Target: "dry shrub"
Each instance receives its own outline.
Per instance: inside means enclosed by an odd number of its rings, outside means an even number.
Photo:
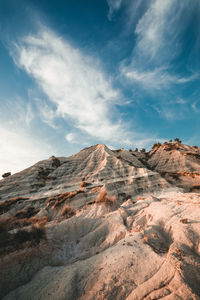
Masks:
[[[184,219],[179,220],[179,222],[183,224],[187,224],[188,223],[188,219],[186,218]]]
[[[22,209],[16,212],[15,217],[20,218],[29,218],[33,216],[34,215],[39,212],[39,209],[34,209],[36,208],[30,206],[25,209]]]
[[[85,187],[89,185],[90,185],[90,184],[84,181],[82,181],[80,185],[80,188]]]
[[[15,215],[15,217],[20,218],[25,216],[25,212],[24,209],[20,209],[22,210],[17,211]]]
[[[7,243],[7,241],[9,237],[8,229],[5,222],[1,220],[0,223],[0,248],[6,245]]]
[[[48,217],[46,216],[42,216],[44,217],[35,218],[37,217],[30,218],[34,221],[32,221],[33,225],[31,226],[44,227],[45,226],[48,220]]]
[[[145,200],[147,198],[139,196],[138,196],[136,200],[136,202],[141,200]]]
[[[176,254],[181,258],[185,257],[184,256],[183,250],[176,248],[175,251]]]
[[[0,221],[0,226],[6,226],[8,230],[14,229],[17,228],[22,228],[26,226],[35,225],[44,226],[47,222],[47,216],[39,217],[24,218],[20,218],[13,216],[4,219]]]
[[[34,224],[31,228],[30,235],[30,241],[31,239],[34,243],[39,244],[39,243],[41,239],[45,239],[46,235],[45,234],[45,229],[43,224],[40,226],[34,226]]]
[[[54,209],[61,205],[64,201],[69,200],[78,194],[84,191],[82,190],[84,189],[80,189],[75,191],[69,192],[65,192],[58,195],[54,197],[49,197],[46,204],[48,206],[46,207],[51,206],[53,210]]]
[[[102,187],[102,185],[98,186],[97,186],[93,188],[88,192],[90,193],[96,193],[100,191]]]
[[[39,244],[40,240],[45,238],[45,231],[44,227],[32,226],[31,225],[31,230],[29,231],[23,229],[18,231],[14,234],[11,234],[11,244],[17,246],[24,243],[29,242],[31,242],[31,245]]]
[[[4,255],[19,249],[24,248],[24,243],[26,243],[26,247],[30,247],[39,244],[41,239],[45,239],[46,238],[45,234],[45,230],[44,226],[34,225],[32,225],[30,230],[21,229],[14,233],[9,233],[8,231],[8,227],[6,227],[6,224],[2,224],[2,220],[0,226],[0,255]]]
[[[200,185],[192,185],[190,188],[190,192],[197,191],[199,191],[200,189]]]
[[[62,216],[66,216],[68,218],[72,217],[74,215],[74,211],[73,208],[69,205],[65,205],[62,209],[61,214]]]
[[[178,172],[176,173],[178,177],[179,176],[185,176],[193,178],[198,177],[200,176],[200,174],[199,173],[194,171],[193,172],[189,172],[183,171],[182,172]]]
[[[116,196],[112,196],[108,195],[108,194],[106,190],[107,189],[103,189],[98,196],[96,200],[96,203],[105,203],[107,205],[111,205],[115,204],[116,200]]]
[[[3,178],[7,178],[7,177],[11,176],[11,172],[7,172],[3,174],[2,175]]]
[[[0,203],[0,214],[2,214],[8,211],[11,205],[21,200],[27,200],[30,198],[20,197],[16,197],[8,200],[6,200]]]
[[[149,239],[148,236],[144,235],[143,238],[143,243],[147,243]]]
[[[91,184],[84,181],[82,181],[80,185],[79,191],[84,192],[85,191],[84,188],[85,187],[89,186]]]

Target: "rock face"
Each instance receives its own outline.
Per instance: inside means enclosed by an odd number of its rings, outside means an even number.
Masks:
[[[110,299],[200,299],[200,194],[198,193],[200,184],[200,149],[176,143],[162,145],[147,153],[133,152],[122,149],[113,151],[104,145],[98,145],[87,148],[70,157],[52,157],[21,172],[0,180],[0,299],[59,299],[81,299]]]

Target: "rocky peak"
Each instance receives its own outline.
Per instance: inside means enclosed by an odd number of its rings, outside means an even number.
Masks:
[[[88,147],[69,157],[51,157],[0,181],[0,299],[23,299],[86,299],[143,299],[147,297],[154,299],[168,297],[168,299],[198,299],[200,292],[199,264],[200,246],[198,240],[199,232],[200,199],[199,195],[200,185],[200,148],[175,142],[160,144],[148,152],[128,151],[124,149],[112,150],[103,144]]]

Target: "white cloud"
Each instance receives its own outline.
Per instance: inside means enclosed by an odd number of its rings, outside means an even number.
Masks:
[[[119,91],[113,88],[111,80],[105,75],[100,66],[94,59],[82,54],[79,50],[74,47],[67,41],[62,39],[52,32],[46,29],[41,29],[38,35],[26,37],[21,43],[16,46],[17,51],[12,53],[14,59],[18,66],[25,69],[28,74],[35,78],[37,83],[50,100],[57,108],[56,115],[64,118],[71,125],[82,130],[91,136],[104,141],[108,141],[116,142],[123,138],[127,138],[127,130],[119,119],[116,123],[112,119],[114,105],[119,102],[120,96]],[[54,117],[50,115],[50,120]]]
[[[200,112],[200,108],[198,107],[200,103],[200,101],[196,101],[192,103],[191,106],[194,112],[199,113]]]
[[[176,101],[177,104],[184,105],[187,103],[186,100],[185,100],[182,98],[177,98]]]
[[[131,81],[140,84],[145,88],[149,90],[151,89],[155,89],[160,90],[163,88],[167,88],[168,87],[172,84],[180,84],[189,82],[195,80],[197,77],[196,73],[188,77],[180,77],[176,75],[173,75],[167,72],[168,71],[164,68],[156,68],[150,71],[140,71],[136,69],[128,68],[123,67],[121,71],[124,76]]]
[[[29,127],[34,119],[35,115],[31,102],[27,100],[23,100],[22,98],[18,97],[15,98],[11,100],[9,99],[2,99],[0,102],[0,118],[1,124],[3,121],[10,124],[11,125],[16,126],[16,122],[19,125]]]
[[[131,59],[129,63],[123,63],[121,70],[121,74],[127,78],[133,83],[141,84],[143,88],[150,90],[160,90],[163,88],[167,88],[174,84],[183,84],[197,79],[198,75],[193,73],[192,75],[187,77],[179,75],[173,69],[173,60],[178,57],[183,49],[181,40],[190,21],[194,11],[200,7],[196,0],[191,5],[191,1],[167,0],[150,0],[148,3],[148,7],[138,22],[135,29],[136,41]],[[192,13],[187,13],[189,11]]]
[[[171,12],[172,8],[176,8],[175,4],[176,4],[177,0],[155,0],[150,2],[149,8],[140,20],[137,25],[135,32],[138,36],[138,40],[137,47],[140,52],[141,50],[143,54],[147,55],[147,54],[153,57],[158,54],[158,51],[162,49],[164,44],[166,43],[166,33],[169,33],[169,36],[173,34],[172,30],[177,30],[171,28],[171,25],[174,21],[174,17],[171,13],[171,20],[169,19],[169,15]],[[168,51],[170,49],[165,49]]]
[[[42,121],[51,127],[51,128],[56,129],[58,128],[55,123],[56,117],[56,111],[51,108],[47,101],[43,100],[39,98],[34,98],[36,104],[39,111],[40,117]]]
[[[73,142],[75,138],[75,135],[72,133],[68,133],[66,136],[66,140],[69,142]]]
[[[0,176],[5,172],[11,171],[13,173],[23,170],[25,168],[29,167],[33,164],[42,159],[46,159],[53,154],[51,147],[50,147],[43,142],[39,141],[38,142],[34,141],[31,136],[28,136],[19,131],[18,132],[13,130],[2,128],[1,125],[0,132]]]
[[[25,122],[28,127],[33,120],[34,118],[34,115],[31,104],[32,103],[28,102],[26,110],[25,118]]]
[[[182,52],[183,48],[183,38],[185,33],[187,36],[188,24],[191,22],[195,12],[199,11],[200,7],[199,1],[197,0],[192,1],[188,0],[181,1],[177,0],[150,0],[148,9],[146,11],[140,19],[135,29],[135,33],[137,36],[137,42],[135,52],[142,57],[146,59],[152,59],[156,63],[168,63]]]
[[[122,4],[122,1],[124,0],[107,0],[107,1],[109,8],[108,18],[111,20],[114,12],[115,11],[119,10]]]

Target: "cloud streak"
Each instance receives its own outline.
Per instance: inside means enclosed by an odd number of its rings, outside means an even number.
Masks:
[[[175,84],[183,84],[195,80],[198,76],[190,70],[185,73],[189,73],[192,75],[186,76],[176,75],[177,71],[173,69],[173,60],[180,58],[183,51],[182,38],[195,11],[200,9],[198,1],[194,0],[193,2],[186,0],[181,2],[177,0],[149,0],[149,5],[145,12],[141,17],[136,25],[134,33],[136,38],[131,59],[130,59],[129,63],[124,62],[121,67],[121,74],[131,82],[139,84],[144,88],[150,90],[159,90],[163,88],[167,88]],[[139,4],[139,0],[135,1]]]
[[[140,71],[136,69],[124,68],[121,71],[124,76],[129,80],[132,82],[138,83],[139,84],[144,88],[148,90],[154,89],[156,90],[160,90],[164,88],[168,88],[170,85],[175,84],[180,84],[187,83],[196,79],[198,74],[194,74],[188,77],[180,77],[177,75],[173,75],[167,72],[168,71],[164,68],[156,68],[152,70],[148,71]]]
[[[127,127],[123,125],[121,120],[117,121],[113,120],[113,112],[115,104],[119,102],[120,92],[112,87],[112,82],[104,73],[101,69],[100,65],[93,59],[85,55],[75,48],[67,41],[62,39],[53,32],[43,28],[38,34],[26,37],[21,43],[16,45],[16,51],[12,52],[12,56],[19,67],[25,69],[28,74],[34,78],[42,90],[48,97],[51,102],[56,106],[56,115],[65,119],[67,123],[85,132],[91,136],[104,141],[118,142],[121,138],[127,139]],[[47,122],[53,120],[52,110],[50,113],[50,120],[46,117]],[[46,110],[44,107],[41,112],[46,115]]]
[[[123,0],[107,0],[108,6],[109,6],[108,19],[111,20],[114,12],[120,9]]]

